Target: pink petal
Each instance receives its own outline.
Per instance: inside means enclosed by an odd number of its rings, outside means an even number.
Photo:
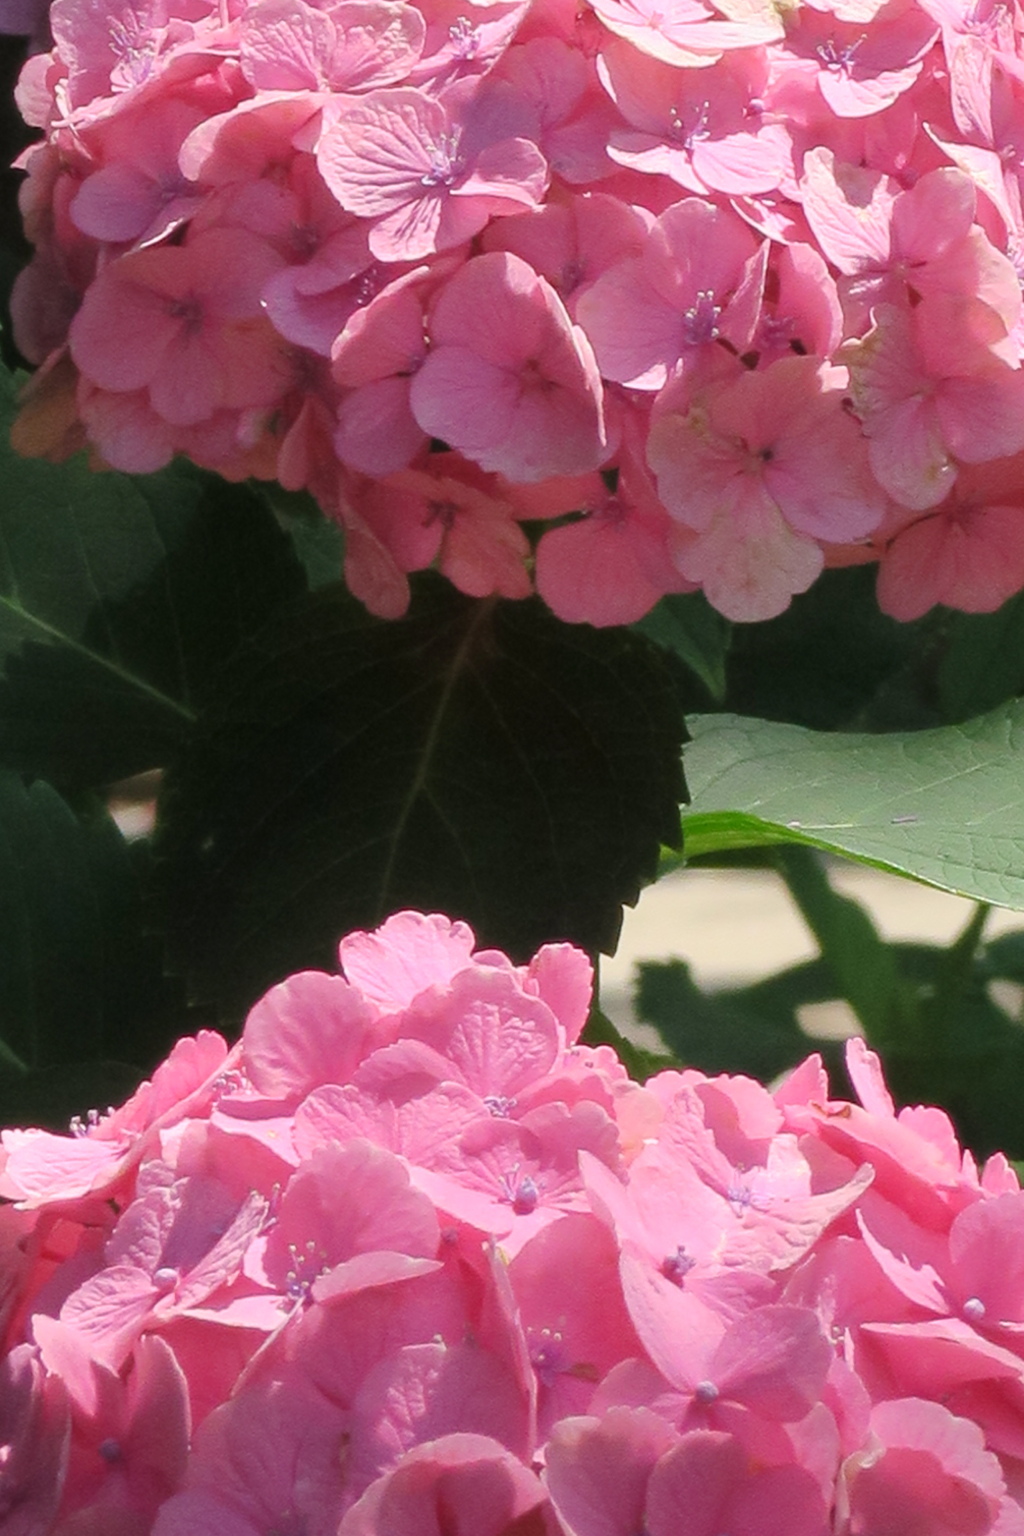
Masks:
[[[476,939],[468,925],[436,914],[428,916],[414,912],[402,912],[391,917],[372,933],[356,931],[343,938],[339,946],[340,962],[347,978],[370,1002],[389,1012],[405,1009],[419,993],[434,985],[447,985],[458,972],[470,964]]]
[[[271,990],[249,1013],[243,1035],[245,1069],[253,1085],[262,1093],[278,1099],[298,1099],[323,1082],[346,1082],[368,1045],[373,1016],[356,989],[341,978],[313,971],[298,973]]]
[[[567,1418],[555,1427],[545,1452],[545,1479],[555,1507],[574,1536],[632,1536],[643,1527],[648,1481],[655,1464],[678,1438],[663,1418],[644,1409],[613,1408],[602,1418]]]

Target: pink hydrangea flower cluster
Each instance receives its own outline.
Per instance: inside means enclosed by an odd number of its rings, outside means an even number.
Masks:
[[[0,1524],[15,1536],[638,1536],[1022,1536],[1024,1528],[1024,1193],[1002,1155],[978,1170],[937,1108],[894,1110],[874,1055],[859,1041],[848,1048],[859,1104],[832,1100],[819,1058],[811,1057],[773,1092],[746,1078],[667,1070],[641,1086],[629,1080],[610,1048],[579,1045],[592,979],[586,956],[567,945],[548,946],[519,968],[448,919],[406,912],[340,943],[341,974],[298,973],[255,1006],[234,1049],[212,1032],[184,1040],[126,1106],[75,1124],[67,1137],[31,1129],[4,1132],[0,1216]]]
[[[521,597],[535,588],[562,619],[604,624],[636,621],[665,593],[699,589],[733,620],[771,618],[830,565],[879,559],[881,607],[907,620],[936,604],[990,611],[1024,586],[1024,211],[1024,28],[1017,0],[263,0],[54,0],[52,52],[31,60],[20,83],[21,108],[46,141],[26,158],[25,222],[38,251],[14,295],[19,346],[48,366],[23,443],[89,442],[102,462],[129,471],[152,471],[180,451],[230,477],[262,476],[311,493],[347,529],[346,580],[374,612],[394,617],[408,604],[407,573],[435,563],[467,594]],[[548,519],[534,553],[521,525]]]

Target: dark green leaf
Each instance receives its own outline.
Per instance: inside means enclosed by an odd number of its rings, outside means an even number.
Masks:
[[[685,1064],[710,1073],[742,1072],[767,1081],[801,1061],[813,1047],[792,1016],[753,1011],[732,993],[707,994],[696,986],[685,962],[676,959],[665,962],[641,962],[638,967],[635,991],[635,1009],[638,1019],[655,1027],[671,1052]]]
[[[336,937],[403,907],[438,909],[470,920],[482,941],[522,956],[547,939],[573,939],[591,951],[615,945],[622,911],[656,867],[659,839],[677,836],[683,726],[671,661],[636,634],[560,624],[539,604],[467,600],[437,578],[418,581],[412,611],[403,622],[376,621],[344,592],[324,589],[271,623],[227,669],[182,762],[166,778],[157,837],[173,963],[186,969],[198,994],[237,1007],[250,1002],[266,984],[301,965],[328,964]]]
[[[982,961],[983,973],[987,979],[1008,979],[1024,986],[1024,929],[1001,935],[985,944]]]
[[[808,1005],[817,1005],[836,1001],[838,990],[834,970],[824,959],[817,957],[746,985],[715,994],[740,1008],[748,1015],[772,1019],[791,1031],[800,1029],[799,1012]],[[805,1036],[806,1049],[823,1050],[826,1055],[834,1050],[835,1042],[825,1042]]]
[[[985,902],[1024,910],[1024,703],[1015,702],[962,725],[879,736],[812,732],[799,727],[722,715],[691,718],[693,741],[686,758],[693,803],[683,818],[686,857],[738,848],[797,842],[815,846]]]
[[[260,482],[255,488],[272,510],[279,523],[289,536],[306,574],[308,586],[312,590],[338,582],[343,578],[344,537],[340,525],[325,516],[309,492],[288,492],[275,482]]]
[[[126,1101],[146,1074],[142,1068],[119,1061],[98,1060],[81,1063],[69,1062],[43,1068],[23,1078],[0,1076],[0,1123],[4,1126],[39,1127],[65,1132],[74,1116],[85,1119],[90,1110],[104,1111]]]
[[[991,614],[953,614],[949,616],[946,642],[937,677],[938,694],[945,719],[962,720],[991,709],[1010,697],[1024,692],[1024,594],[1020,594]]]
[[[160,944],[142,931],[142,850],[125,844],[112,820],[100,808],[81,821],[51,787],[40,780],[28,787],[13,773],[0,772],[0,1041],[0,1077],[9,1093],[34,1091],[33,1080],[40,1072],[70,1069],[73,1064],[102,1060],[145,1066],[160,1058],[171,1040],[182,998],[162,974]]]
[[[880,937],[867,910],[858,902],[833,890],[819,854],[808,847],[777,848],[774,863],[820,947],[821,955],[835,977],[836,995],[849,1003],[870,1043],[883,1050],[894,1044],[906,1044],[919,1025],[912,996],[902,982],[893,948]]]
[[[590,1012],[580,1040],[590,1046],[608,1045],[612,1047],[634,1081],[644,1082],[655,1073],[664,1069],[677,1068],[682,1064],[673,1056],[654,1053],[640,1047],[619,1032],[614,1023],[595,1005]]]
[[[722,702],[726,688],[726,660],[732,627],[708,602],[702,593],[668,595],[648,614],[633,627],[649,639],[677,655],[702,681],[714,701]]]
[[[840,1043],[809,1038],[800,1028],[797,1015],[804,1006],[835,1001],[841,996],[832,967],[820,958],[788,969],[749,986],[705,995],[695,987],[683,962],[644,963],[638,968],[637,1014],[656,1027],[683,1062],[708,1072],[741,1072],[765,1081],[787,1069],[815,1049],[825,1058],[837,1095],[851,1091],[844,1081]],[[939,1104],[952,1116],[963,1141],[982,1157],[1000,1148],[1024,1156],[1024,1028],[987,995],[987,979],[1007,968],[992,956],[1005,941],[997,940],[979,955],[968,984],[962,989],[954,1027],[943,1034],[892,1040],[884,1052],[886,1074],[897,1102]],[[892,964],[924,1019],[942,991],[950,951],[929,945],[892,944]]]
[[[863,727],[915,726],[938,723],[916,674],[928,639],[928,626],[901,624],[880,612],[875,593],[876,568],[869,565],[825,572],[807,593],[798,595],[784,613],[771,621],[734,626],[729,655],[727,705],[732,711],[823,729]]]
[[[998,1149],[1024,1154],[1024,1028],[997,1003],[987,990],[989,982],[1013,972],[1012,950],[1021,959],[1020,935],[1010,935],[982,947],[960,992],[957,1011],[941,1031],[923,1030],[918,1039],[893,1040],[886,1048],[883,1063],[897,1102],[939,1104],[953,1117],[962,1140],[981,1156]],[[831,969],[820,959],[790,969],[731,996],[759,1016],[787,1013],[795,1020],[797,1009],[807,1003],[823,1003],[837,996]],[[903,943],[891,945],[894,965],[926,1025],[931,1014],[944,1003],[950,952],[949,948]],[[836,1046],[808,1041],[832,1060],[833,1081],[839,1081]]]
[[[9,301],[11,288],[18,271],[26,265],[31,255],[31,248],[23,234],[22,219],[18,204],[18,192],[25,174],[12,168],[12,162],[36,135],[22,119],[14,101],[14,87],[27,55],[27,44],[24,38],[0,34],[0,360],[15,361],[15,352],[9,328]]]
[[[952,1116],[962,1139],[981,1157],[1001,1148],[1011,1155],[1024,1155],[1024,1029],[1001,1008],[987,990],[987,960],[983,950],[961,991],[959,1009],[941,1030],[930,1030],[920,1041],[894,1045],[884,1056],[886,1072],[895,1098],[902,1103],[938,1103]],[[925,1019],[930,1011],[929,1005],[942,1002],[948,951],[939,947],[894,945],[902,972],[918,990]]]
[[[182,462],[157,475],[141,477],[91,471],[81,459],[58,465],[20,458],[7,443],[14,382],[4,374],[0,432],[0,475],[5,489],[0,506],[0,763],[70,788],[90,787],[164,764],[185,736],[212,676],[243,639],[275,606],[304,589],[301,566],[265,504],[245,487],[229,485]]]

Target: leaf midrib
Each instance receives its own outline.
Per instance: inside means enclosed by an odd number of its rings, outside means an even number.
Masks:
[[[35,629],[50,642],[54,642],[85,658],[176,715],[188,724],[195,724],[198,716],[192,709],[158,689],[136,674],[128,671],[118,663],[102,653],[91,649],[20,605],[8,597],[0,596],[0,608],[5,609],[31,629]]]
[[[387,858],[381,875],[378,914],[381,918],[386,914],[390,887],[404,832],[417,800],[425,792],[433,762],[441,737],[443,723],[456,686],[464,671],[476,636],[482,624],[489,621],[497,600],[493,597],[479,601],[472,613],[470,620],[446,671],[437,703],[432,715],[416,771],[401,804],[390,835]]]

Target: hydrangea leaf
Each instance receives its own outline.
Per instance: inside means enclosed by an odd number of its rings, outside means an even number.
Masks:
[[[325,516],[309,491],[288,492],[276,482],[266,481],[255,486],[292,542],[296,555],[303,567],[310,590],[341,581],[343,575],[344,535],[340,524]]]
[[[691,717],[692,742],[686,761],[692,799],[682,818],[686,859],[728,850],[782,843],[804,843],[988,903],[1024,911],[1024,701],[1012,701],[975,720],[936,729],[878,735],[815,732],[805,728],[724,714]]]
[[[190,975],[196,995],[243,1007],[266,985],[302,965],[330,965],[338,933],[374,924],[399,907],[439,910],[470,920],[480,940],[522,956],[546,940],[571,939],[592,951],[615,945],[622,911],[656,867],[658,838],[677,836],[683,723],[672,660],[635,634],[559,624],[538,602],[472,601],[432,578],[418,580],[410,616],[394,623],[372,619],[347,593],[325,589],[280,615],[230,663],[179,764],[168,773],[159,811],[156,852],[172,964]]]
[[[876,1049],[885,1050],[894,1042],[905,1042],[920,1028],[914,999],[902,982],[891,946],[882,939],[866,906],[833,888],[820,853],[808,848],[791,846],[774,850],[773,862],[835,976],[838,995],[849,1003],[865,1036]]]
[[[727,708],[738,714],[785,721],[820,730],[860,728],[883,730],[892,726],[914,728],[945,723],[929,712],[919,672],[932,643],[929,621],[902,624],[880,612],[875,590],[876,566],[868,565],[825,571],[807,592],[797,595],[787,609],[773,620],[733,626],[728,656]]]
[[[935,680],[944,717],[955,721],[985,711],[1011,696],[1024,692],[1024,594],[1020,594],[992,613],[975,614],[961,613],[947,615],[948,637]]]
[[[634,627],[656,643],[673,652],[694,672],[716,702],[721,703],[726,694],[726,660],[733,627],[708,602],[702,593],[668,594]]]
[[[643,961],[636,970],[635,1006],[638,1019],[655,1027],[667,1046],[683,1064],[710,1073],[739,1072],[767,1080],[794,1066],[808,1054],[811,1045],[793,1017],[778,1016],[746,1007],[743,1000],[730,994],[706,994],[694,983],[688,964],[677,958],[665,962]]]
[[[159,941],[145,933],[140,901],[145,850],[127,845],[109,816],[98,808],[80,819],[51,785],[39,780],[27,788],[16,774],[0,770],[0,1101],[3,1123],[24,1123],[26,1116],[66,1122],[69,1113],[90,1107],[71,1096],[88,1064],[103,1063],[117,1089],[155,1062],[170,1044],[181,1014],[180,989],[163,978]],[[92,1067],[90,1080],[103,1080]]]
[[[591,1046],[608,1045],[612,1047],[632,1078],[639,1082],[644,1082],[659,1071],[679,1068],[683,1063],[674,1056],[645,1049],[620,1032],[596,1003],[591,1007],[581,1038],[582,1042]]]
[[[768,1079],[793,1066],[814,1049],[824,1056],[836,1094],[847,1092],[840,1042],[809,1037],[801,1028],[800,1015],[804,1007],[836,1001],[843,995],[832,966],[820,957],[779,972],[754,984],[705,994],[696,987],[684,961],[644,962],[638,967],[635,996],[637,1016],[654,1027],[685,1064],[713,1074],[724,1071]],[[1011,957],[1001,938],[982,948],[974,964],[970,984],[963,992],[953,1028],[941,1038],[927,1028],[919,1040],[890,1041],[885,1053],[886,1069],[895,1095],[901,1103],[938,1103],[954,1117],[958,1130],[979,1156],[1001,1148],[1011,1153],[1024,1151],[1024,1092],[1024,1029],[988,991],[990,981],[1006,979],[1020,962],[1019,952]],[[896,943],[889,947],[903,986],[921,1002],[923,1020],[943,983],[948,950],[940,946]]]
[[[271,607],[304,589],[303,571],[288,539],[258,495],[179,462],[157,475],[135,477],[90,469],[82,457],[60,464],[19,457],[7,441],[14,407],[14,378],[0,370],[0,640],[0,764],[78,790],[164,764],[193,722],[206,681],[249,631],[262,623]]]

